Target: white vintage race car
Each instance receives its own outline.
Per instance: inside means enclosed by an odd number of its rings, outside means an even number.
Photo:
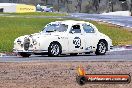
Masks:
[[[58,21],[52,22],[46,25],[43,30],[39,33],[32,34],[19,37],[14,41],[14,46],[13,51],[23,57],[28,57],[32,54],[39,55],[47,54],[50,56],[58,56],[61,54],[65,54],[76,55],[79,53],[88,53],[95,52],[96,55],[104,55],[106,52],[112,48],[112,41],[109,37],[104,34],[100,33],[96,27],[92,24],[88,22],[82,21],[67,20],[63,21]]]

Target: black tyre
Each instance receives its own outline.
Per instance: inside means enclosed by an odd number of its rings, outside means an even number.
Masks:
[[[48,50],[48,56],[54,57],[55,56],[59,56],[61,53],[61,47],[59,43],[54,42],[50,44]]]
[[[107,42],[105,41],[99,41],[98,46],[97,44],[97,48],[95,54],[98,55],[105,55],[107,48]]]
[[[31,56],[31,54],[25,53],[19,53],[19,55],[23,57],[27,57]]]

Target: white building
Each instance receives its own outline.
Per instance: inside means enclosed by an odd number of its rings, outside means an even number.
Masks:
[[[0,12],[4,12],[13,13],[17,13],[30,12],[35,12],[36,11],[36,7],[31,5],[22,4],[8,3],[0,3]]]

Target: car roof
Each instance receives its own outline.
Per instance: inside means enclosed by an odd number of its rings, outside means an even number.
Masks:
[[[75,25],[86,24],[91,26],[95,29],[93,30],[97,30],[95,31],[98,32],[98,29],[95,27],[97,26],[95,26],[91,23],[85,21],[81,21],[69,20],[66,20],[62,21],[57,21],[49,23],[51,24],[63,24],[71,26]]]
[[[59,21],[51,22],[51,24],[56,24],[56,23],[60,24],[73,25],[80,24],[84,24],[85,23],[89,25],[90,23],[89,22],[81,21],[69,20],[65,20],[63,21]]]

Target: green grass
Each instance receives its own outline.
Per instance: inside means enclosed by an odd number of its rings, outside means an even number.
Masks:
[[[124,45],[128,44],[132,45],[132,32],[129,31],[123,28],[121,28],[110,25],[97,23],[98,22],[91,22],[96,25],[100,32],[101,32],[107,35],[112,39],[113,43],[113,45]]]
[[[66,14],[59,13],[49,12],[32,12],[28,13],[0,13],[1,14],[7,14],[12,15],[25,16],[66,16]]]
[[[30,34],[41,31],[46,24],[52,21],[55,21],[55,19],[43,19],[31,18],[33,19],[26,18],[22,19],[24,18],[12,18],[0,17],[0,52],[6,52],[4,51],[8,52],[12,51],[13,45],[13,43],[14,39],[18,37],[23,35]]]
[[[13,43],[15,39],[16,38],[23,35],[35,33],[41,31],[46,24],[52,21],[59,20],[57,19],[38,18],[22,18],[12,17],[14,18],[6,17],[0,17],[0,52],[11,52],[13,47]],[[96,22],[91,22],[94,24],[98,27],[99,30],[107,35],[113,40],[113,44],[115,45],[124,44],[132,44],[132,33],[122,29],[122,28],[113,27],[103,24],[99,24]]]

